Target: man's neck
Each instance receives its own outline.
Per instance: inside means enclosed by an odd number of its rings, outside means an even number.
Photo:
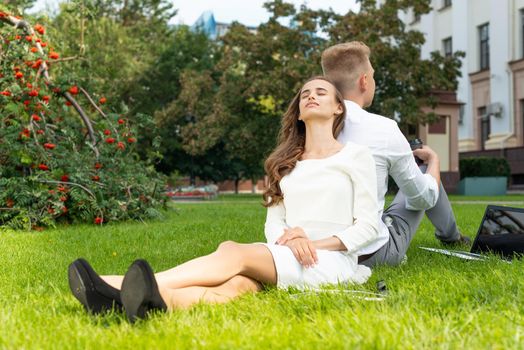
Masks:
[[[344,96],[344,99],[347,100],[351,101],[357,104],[362,108],[364,108],[364,97],[362,96],[358,96],[350,94]]]

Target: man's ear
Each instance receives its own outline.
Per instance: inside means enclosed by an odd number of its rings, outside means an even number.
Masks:
[[[362,92],[366,91],[368,87],[368,77],[365,73],[361,75],[359,79],[359,87]]]

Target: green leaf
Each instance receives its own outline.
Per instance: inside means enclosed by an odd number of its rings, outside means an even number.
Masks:
[[[21,105],[16,103],[10,102],[4,108],[8,115],[10,114],[14,115],[18,115],[22,114],[22,107]]]
[[[33,161],[30,155],[24,152],[20,155],[20,162],[24,165],[29,165],[33,163]]]

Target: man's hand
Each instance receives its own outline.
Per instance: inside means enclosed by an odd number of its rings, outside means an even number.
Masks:
[[[424,145],[422,148],[416,149],[413,152],[414,156],[415,156],[422,160],[426,164],[428,164],[436,159],[437,161],[438,159],[438,155],[428,146]]]
[[[298,238],[308,238],[306,234],[302,228],[300,227],[295,227],[288,229],[284,229],[284,233],[276,242],[276,244],[281,245],[286,245],[286,243],[290,240],[292,240]]]
[[[318,263],[318,259],[316,251],[312,241],[307,238],[296,238],[288,241],[285,245],[289,247],[295,256],[298,262],[303,266],[307,268],[312,266]]]
[[[437,153],[433,151],[430,147],[424,145],[423,148],[417,149],[412,152],[417,157],[421,159],[424,163],[428,165],[426,172],[426,174],[429,174],[433,176],[437,182],[437,186],[440,187],[440,162]]]

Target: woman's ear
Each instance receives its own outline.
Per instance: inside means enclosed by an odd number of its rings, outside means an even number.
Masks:
[[[339,116],[343,114],[343,110],[344,111],[341,103],[338,103],[337,108],[334,114],[336,115],[334,116]]]

